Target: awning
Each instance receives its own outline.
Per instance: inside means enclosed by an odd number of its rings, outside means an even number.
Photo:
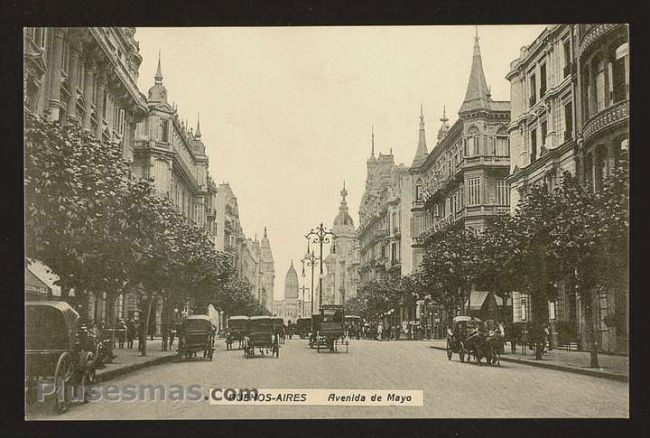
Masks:
[[[485,301],[489,294],[489,291],[471,291],[469,298],[469,307],[466,300],[465,304],[465,308],[470,307],[469,310],[480,311]]]
[[[53,296],[61,296],[61,290],[59,286],[54,283],[59,281],[59,277],[45,264],[35,259],[26,258],[27,264],[26,269],[45,285],[45,286],[51,290]],[[27,282],[27,275],[26,280]]]

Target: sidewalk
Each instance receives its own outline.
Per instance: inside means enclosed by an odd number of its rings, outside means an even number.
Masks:
[[[116,343],[112,353],[116,356],[111,363],[105,364],[105,367],[96,369],[96,381],[106,381],[127,373],[146,367],[160,364],[172,361],[176,355],[177,339],[171,351],[162,351],[162,339],[155,337],[153,341],[149,339],[147,341],[147,356],[142,357],[138,348],[138,342],[134,340],[134,345],[132,349],[118,349]]]
[[[516,354],[511,354],[509,344],[506,344],[504,353],[501,358],[502,361],[523,363],[528,365],[571,372],[598,377],[621,381],[629,381],[629,356],[599,354],[598,357],[600,368],[590,368],[590,352],[582,352],[558,350],[547,351],[543,356],[543,360],[536,360],[533,352],[529,348],[524,356],[521,346],[519,346]],[[432,348],[442,350],[446,350],[446,340],[432,340]]]

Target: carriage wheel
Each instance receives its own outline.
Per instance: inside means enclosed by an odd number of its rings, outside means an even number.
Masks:
[[[68,410],[71,402],[68,386],[72,383],[73,371],[73,365],[70,353],[64,352],[60,357],[57,363],[54,376],[55,388],[55,409],[57,413],[62,414]]]
[[[452,358],[453,352],[451,346],[450,340],[448,338],[447,341],[447,354],[448,360],[451,360]]]
[[[463,343],[461,341],[459,351],[459,357],[461,362],[464,362],[465,360],[465,351]]]

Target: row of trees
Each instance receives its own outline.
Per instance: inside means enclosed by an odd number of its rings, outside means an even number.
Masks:
[[[465,313],[470,291],[474,288],[492,291],[506,302],[513,290],[530,294],[534,319],[539,323],[548,321],[548,301],[556,298],[559,281],[575,289],[584,305],[587,335],[591,342],[592,366],[598,366],[594,314],[594,306],[602,290],[614,291],[620,298],[627,294],[629,229],[629,180],[627,154],[622,151],[615,168],[599,192],[595,193],[569,173],[564,175],[560,185],[550,192],[545,185],[531,185],[514,214],[496,218],[481,234],[458,225],[433,234],[426,240],[424,259],[419,271],[405,278],[391,272],[361,287],[358,296],[349,305],[357,312],[370,318],[427,297],[445,308],[449,317],[459,312]],[[626,315],[618,314],[616,320],[607,324],[623,326]]]
[[[157,194],[153,182],[131,178],[129,165],[123,159],[120,144],[99,140],[72,123],[64,126],[27,113],[25,123],[25,256],[41,260],[59,276],[63,299],[71,300],[70,291],[74,290],[74,300],[80,303],[90,294],[106,297],[108,313],[114,322],[114,305],[117,298],[128,290],[139,290],[144,305],[142,317],[148,328],[152,305],[159,299],[172,306],[191,297],[200,307],[213,303],[227,314],[261,311],[248,282],[238,279],[230,255],[215,250],[204,231],[178,212],[170,200]]]

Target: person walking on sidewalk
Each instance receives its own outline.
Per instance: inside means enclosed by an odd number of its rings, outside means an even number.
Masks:
[[[132,318],[127,319],[126,328],[127,346],[128,350],[133,348],[133,342],[135,338],[137,329],[135,323]]]
[[[380,322],[377,327],[378,340],[381,341],[382,339],[383,326],[381,322]]]
[[[125,340],[126,336],[127,327],[123,320],[120,318],[117,322],[117,332],[118,344],[118,348],[123,349],[124,347]]]

